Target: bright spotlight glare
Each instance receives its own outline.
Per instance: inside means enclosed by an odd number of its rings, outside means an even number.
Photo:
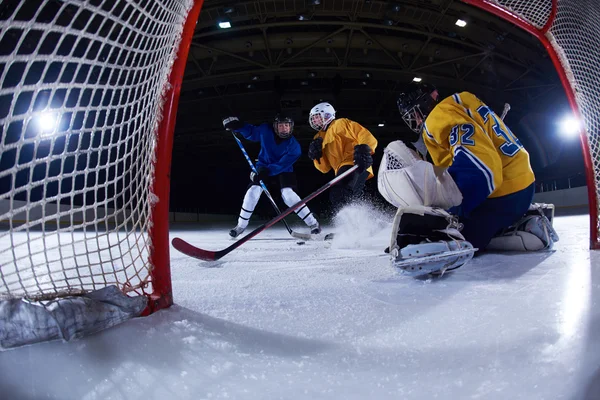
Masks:
[[[562,135],[569,137],[577,136],[580,132],[581,125],[580,121],[576,118],[572,116],[568,116],[563,118],[560,122],[560,131]]]
[[[467,24],[467,22],[461,19],[457,19],[457,22],[456,20],[455,25],[459,26],[460,27],[465,27]]]
[[[231,28],[231,23],[227,21],[221,21],[223,22],[219,22],[218,25],[221,29],[226,29]]]
[[[51,134],[55,131],[57,123],[57,115],[52,113],[42,113],[37,119],[37,123],[43,137]]]

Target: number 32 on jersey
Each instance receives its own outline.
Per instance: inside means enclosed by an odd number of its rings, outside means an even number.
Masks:
[[[505,156],[512,157],[518,153],[523,146],[520,142],[508,128],[504,129],[498,120],[498,116],[486,106],[480,106],[477,111],[484,120],[486,124],[491,116],[493,121],[492,128],[496,136],[502,139],[502,143],[499,147],[499,149]],[[475,146],[475,142],[472,137],[474,135],[475,131],[473,124],[465,123],[453,127],[450,133],[449,140],[452,147],[460,142],[462,145],[471,146]]]

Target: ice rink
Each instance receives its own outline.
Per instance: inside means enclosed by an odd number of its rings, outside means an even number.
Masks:
[[[589,252],[589,215],[558,216],[553,223],[561,239],[552,252],[520,254],[486,254],[442,278],[419,279],[398,275],[383,252],[389,241],[390,217],[362,207],[351,208],[325,232],[336,231],[336,239],[332,243],[314,242],[298,245],[280,225],[268,230],[217,262],[205,262],[192,259],[171,248],[172,271],[175,306],[146,318],[139,318],[85,339],[67,343],[53,342],[0,352],[0,398],[5,399],[420,399],[600,399],[600,252]],[[201,248],[219,250],[231,244],[226,226],[192,226],[173,227],[171,237],[178,236]]]

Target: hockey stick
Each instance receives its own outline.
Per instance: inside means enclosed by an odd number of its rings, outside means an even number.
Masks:
[[[502,120],[504,120],[508,112],[510,111],[511,107],[509,103],[505,103],[501,117]]]
[[[174,238],[171,243],[177,250],[189,256],[202,260],[211,261],[218,260],[257,235],[268,228],[272,226],[300,207],[354,172],[359,167],[355,165],[343,173],[333,179],[317,190],[295,204],[274,218],[254,230],[225,249],[216,251],[200,249],[179,238]]]
[[[244,156],[249,164],[251,169],[254,173],[258,175],[258,173],[254,165],[241,141],[232,130],[232,134]],[[282,221],[290,235],[296,238],[307,240],[311,239],[311,234],[304,234],[293,231],[283,218]],[[281,212],[273,198],[262,180],[259,180],[259,183],[263,191],[269,199],[277,214],[281,214]]]

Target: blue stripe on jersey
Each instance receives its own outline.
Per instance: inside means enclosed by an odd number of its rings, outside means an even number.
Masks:
[[[461,211],[461,215],[468,215],[471,211],[482,203],[493,191],[493,174],[479,159],[470,152],[459,145],[455,149],[453,163],[448,170],[463,195],[463,201],[460,207]]]
[[[430,134],[427,128],[426,123],[423,124],[423,125],[425,132],[429,139],[433,141],[434,142],[436,142],[435,138]]]
[[[461,104],[461,100],[458,94],[456,93],[452,95],[454,96],[453,97],[455,101],[459,104]]]
[[[492,193],[495,189],[494,184],[493,174],[491,170],[477,157],[471,152],[467,149],[461,146],[457,146],[455,150],[455,159],[459,152],[464,152],[467,158],[471,161],[473,165],[481,171],[484,176],[486,180],[487,185],[486,185],[489,191],[488,195]]]
[[[473,116],[470,109],[465,107],[465,110],[467,114],[468,114],[471,119],[473,119]]]

